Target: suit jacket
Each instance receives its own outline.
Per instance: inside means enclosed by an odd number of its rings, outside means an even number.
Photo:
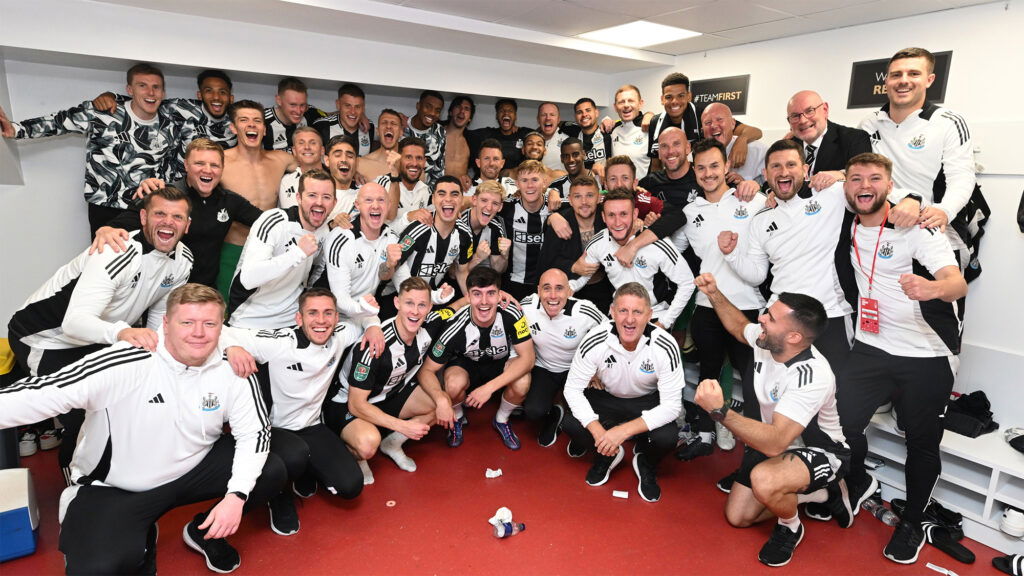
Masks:
[[[815,164],[813,168],[812,174],[824,171],[832,171],[845,169],[847,161],[851,158],[861,153],[872,152],[871,142],[868,133],[861,129],[844,126],[828,121],[827,130],[817,151]]]

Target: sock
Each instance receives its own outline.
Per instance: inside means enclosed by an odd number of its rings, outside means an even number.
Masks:
[[[379,447],[380,452],[392,459],[400,469],[409,472],[415,472],[417,468],[415,461],[406,455],[400,446],[410,438],[400,433],[394,432],[385,438],[381,443]]]
[[[813,503],[825,503],[828,499],[828,494],[826,488],[822,488],[811,493],[805,494],[798,494],[798,504]]]
[[[791,518],[787,519],[779,518],[777,523],[784,526],[790,530],[795,533],[798,531],[801,524],[798,513]]]
[[[501,423],[507,423],[513,410],[519,407],[519,406],[509,402],[502,396],[500,406],[495,417],[495,421]]]
[[[453,406],[453,412],[455,420],[461,420],[464,416],[463,403],[458,404]]]
[[[363,475],[363,484],[368,485],[373,484],[375,480],[372,472],[366,460],[358,460],[358,463]]]

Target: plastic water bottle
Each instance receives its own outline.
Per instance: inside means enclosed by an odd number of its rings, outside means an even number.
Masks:
[[[524,523],[508,522],[503,522],[496,525],[494,529],[494,534],[496,538],[507,538],[515,535],[527,529]]]
[[[879,498],[873,497],[867,499],[862,503],[861,508],[869,512],[883,523],[889,526],[896,526],[899,522],[899,517],[892,511],[885,507],[883,502]]]

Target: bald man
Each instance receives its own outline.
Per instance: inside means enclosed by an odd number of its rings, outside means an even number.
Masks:
[[[810,184],[813,189],[820,190],[845,179],[844,170],[848,160],[859,154],[871,152],[871,144],[868,133],[862,130],[837,124],[829,120],[829,105],[816,91],[804,90],[793,95],[788,102],[786,113],[793,140],[802,143],[806,160],[811,175]]]
[[[702,113],[701,122],[704,137],[714,139],[722,143],[730,154],[737,139],[735,132],[737,123],[730,108],[722,103],[717,102],[708,105]],[[730,186],[735,186],[743,180],[752,180],[760,184],[764,183],[763,173],[765,153],[767,149],[766,145],[760,141],[750,141],[748,145],[747,161],[741,166],[733,169],[727,174],[726,180]]]

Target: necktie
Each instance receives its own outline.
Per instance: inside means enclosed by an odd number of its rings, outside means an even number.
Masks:
[[[808,144],[806,147],[806,156],[805,163],[809,166],[813,166],[815,159],[815,154],[817,147],[813,145]]]

